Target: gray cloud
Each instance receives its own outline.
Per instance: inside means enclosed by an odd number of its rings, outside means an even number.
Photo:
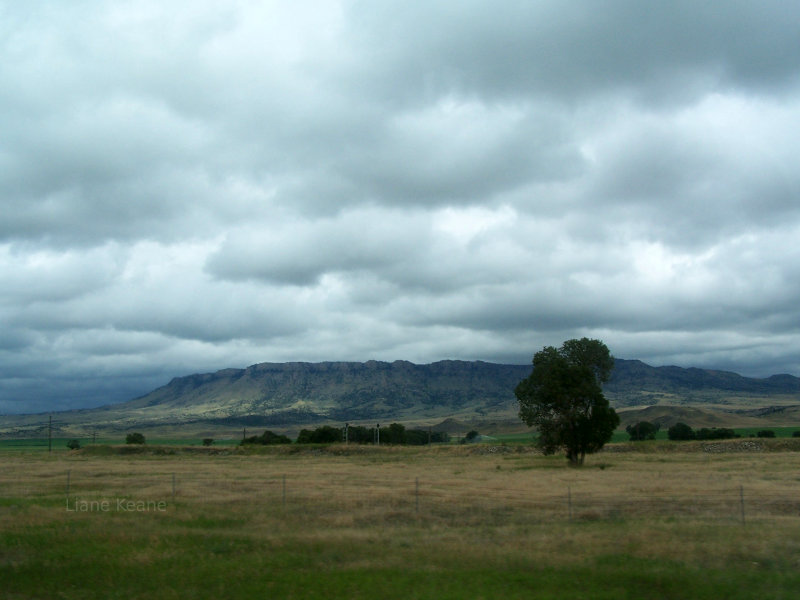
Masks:
[[[527,363],[538,348],[580,335],[601,337],[617,356],[766,375],[781,371],[800,374],[798,239],[800,220],[797,131],[800,127],[800,49],[796,42],[798,9],[790,3],[607,2],[432,2],[413,4],[315,0],[285,5],[140,2],[133,6],[90,0],[77,4],[19,3],[0,6],[0,323],[0,413],[95,405],[128,399],[181,374],[265,361],[465,358]]]
[[[420,89],[435,95],[445,89],[491,96],[546,95],[571,103],[593,96],[619,93],[648,104],[687,102],[713,87],[745,86],[755,88],[780,89],[797,84],[795,7],[777,1],[756,5],[745,2],[701,6],[691,2],[660,2],[644,4],[630,0],[621,0],[600,5],[590,2],[572,2],[568,7],[555,0],[498,7],[481,1],[456,6],[446,1],[391,7],[386,3],[364,2],[359,5],[353,33],[363,50],[378,55],[371,72],[382,87],[393,90],[407,102],[418,102]]]

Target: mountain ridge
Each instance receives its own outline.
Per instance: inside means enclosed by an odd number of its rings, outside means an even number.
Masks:
[[[244,368],[229,368],[177,377],[147,394],[117,405],[56,413],[66,430],[89,427],[120,431],[134,427],[189,426],[198,428],[257,427],[288,429],[328,422],[400,422],[429,424],[450,418],[466,422],[487,422],[491,420],[519,423],[517,403],[513,392],[517,384],[531,373],[532,365],[504,364],[479,361],[445,360],[421,365],[402,360],[369,362],[319,362],[257,363]],[[657,405],[698,406],[735,415],[737,411],[762,410],[764,416],[797,413],[769,409],[800,404],[800,378],[784,374],[761,379],[746,377],[727,371],[669,366],[653,367],[639,360],[616,359],[615,368],[603,391],[617,409]],[[36,419],[15,415],[3,418],[3,431],[21,431]]]

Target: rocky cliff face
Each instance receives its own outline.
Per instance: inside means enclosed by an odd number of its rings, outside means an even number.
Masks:
[[[365,363],[344,362],[302,363],[260,363],[244,369],[227,369],[214,373],[175,378],[169,384],[127,404],[131,408],[147,408],[201,418],[226,418],[257,415],[272,421],[298,422],[313,419],[351,420],[400,419],[458,416],[515,416],[517,408],[513,392],[518,382],[530,374],[531,365],[508,365],[474,361],[443,361],[421,365],[403,361],[387,362],[369,361]],[[718,403],[728,397],[797,395],[800,402],[800,379],[786,375],[762,379],[748,378],[729,372],[673,367],[652,367],[640,361],[619,359],[604,392],[616,406],[648,405],[662,401],[700,403]]]
[[[519,381],[531,372],[528,365],[502,365],[483,362],[443,361],[426,365],[419,365],[404,361],[386,362],[370,361],[365,363],[332,362],[318,363],[260,363],[244,369],[227,369],[216,373],[176,378],[165,386],[126,404],[131,409],[151,408],[155,411],[178,411],[208,418],[228,418],[240,415],[282,416],[289,421],[326,417],[336,420],[350,420],[449,416],[453,414],[484,414],[488,412],[507,412],[514,402],[513,390]]]

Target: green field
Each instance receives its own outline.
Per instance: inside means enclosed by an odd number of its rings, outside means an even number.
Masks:
[[[195,598],[264,597],[317,598],[794,598],[800,581],[800,451],[782,440],[767,440],[763,452],[740,452],[741,442],[730,444],[730,452],[708,454],[699,443],[673,444],[669,453],[634,451],[650,444],[625,444],[625,452],[610,451],[591,456],[582,469],[569,468],[562,456],[543,457],[525,446],[454,445],[425,448],[342,446],[321,447],[177,448],[177,454],[162,454],[159,449],[94,446],[78,452],[0,451],[0,589],[4,598]]]

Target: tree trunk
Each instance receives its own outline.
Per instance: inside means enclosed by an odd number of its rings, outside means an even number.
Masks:
[[[568,449],[567,453],[567,457],[571,466],[575,467],[579,467],[583,465],[585,456],[585,451],[580,451]]]

